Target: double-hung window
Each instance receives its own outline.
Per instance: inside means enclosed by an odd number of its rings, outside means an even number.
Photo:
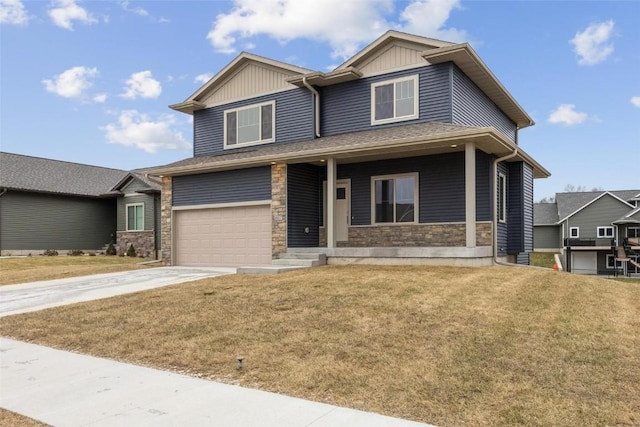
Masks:
[[[498,213],[498,218],[499,222],[506,222],[507,215],[507,211],[506,207],[507,203],[506,188],[506,177],[504,174],[500,173],[498,177],[498,199],[497,203]]]
[[[224,133],[225,137],[224,144],[225,149],[229,148],[273,142],[275,139],[275,101],[224,111]]]
[[[579,227],[570,227],[569,232],[570,239],[571,238],[575,238],[575,239],[579,238]]]
[[[375,125],[407,120],[415,119],[419,117],[418,106],[418,74],[413,76],[405,77],[371,84],[371,124]]]
[[[418,174],[416,173],[387,176],[372,177],[372,216],[374,224],[397,223],[416,223],[418,219],[417,213],[418,199]]]
[[[137,231],[144,230],[144,204],[127,204],[126,207],[127,214],[126,221],[126,231]]]
[[[613,238],[614,236],[614,230],[612,226],[599,226],[601,227],[597,227],[597,238]]]

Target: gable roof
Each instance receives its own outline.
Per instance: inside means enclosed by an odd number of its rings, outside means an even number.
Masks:
[[[640,207],[637,207],[637,208],[628,213],[619,219],[615,221],[612,222],[612,224],[630,224],[634,225],[636,224],[640,224],[640,215],[638,215],[640,212]]]
[[[556,203],[534,203],[534,225],[556,225],[558,221],[558,208]]]
[[[148,193],[155,193],[160,192],[161,188],[161,183],[145,174],[135,171],[133,171],[128,173],[115,185],[110,189],[109,194],[120,194],[123,188],[127,185],[133,180],[138,180],[148,187],[148,190],[139,191],[137,192]]]
[[[126,175],[126,171],[121,170],[62,161],[9,153],[0,152],[0,188],[14,190],[94,197],[99,197]]]
[[[634,206],[627,202],[628,195],[638,191],[636,190],[625,190],[621,191],[610,191],[558,193],[556,195],[556,201],[558,208],[559,221],[563,221],[572,216],[606,195],[608,195],[616,199],[632,208]]]
[[[307,69],[264,57],[246,52],[241,52],[239,55],[183,102],[168,106],[175,110],[191,114],[196,111],[207,107],[202,101],[208,93],[210,93],[225,82],[225,81],[250,63],[254,63],[288,72],[292,75],[306,74],[312,72],[312,70]]]

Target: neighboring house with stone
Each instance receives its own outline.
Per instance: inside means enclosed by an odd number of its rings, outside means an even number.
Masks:
[[[469,265],[488,265],[495,259],[526,264],[533,247],[533,179],[547,177],[550,173],[518,146],[518,131],[534,123],[467,43],[455,44],[393,31],[389,31],[331,72],[315,71],[243,52],[193,94],[170,108],[194,116],[194,157],[149,170],[162,178],[162,257],[168,265],[236,265],[269,264],[276,258],[294,253],[324,253],[330,263],[351,262],[418,263]]]
[[[562,253],[563,268],[567,271],[582,274],[612,274],[619,273],[633,275],[640,274],[640,190],[623,190],[617,191],[572,192],[556,193],[554,203],[534,203],[534,251],[545,251]]]
[[[5,255],[38,255],[49,249],[64,253],[69,250],[102,251],[111,242],[120,244],[120,250],[124,251],[131,242],[141,255],[153,257],[160,242],[154,236],[158,229],[156,219],[160,185],[140,173],[2,152],[0,156],[0,254]]]

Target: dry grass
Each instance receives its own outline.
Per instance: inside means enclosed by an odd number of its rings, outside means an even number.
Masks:
[[[151,259],[134,258],[114,256],[35,256],[33,257],[8,258],[0,259],[0,285],[23,283],[36,281],[57,279],[94,274],[107,273],[132,270],[150,267],[139,264]]]
[[[24,416],[15,413],[4,409],[0,408],[0,426],[13,427],[48,427],[48,425]]]
[[[103,300],[3,318],[0,333],[14,338],[297,396],[446,426],[513,425],[541,426],[562,425],[598,426],[609,425],[640,425],[640,286],[538,269],[495,267],[471,269],[455,268],[344,266],[330,266],[272,276],[227,276]],[[237,355],[245,356],[245,369],[236,370]]]
[[[552,268],[555,263],[554,253],[548,252],[534,252],[530,254],[530,264],[533,266],[543,267],[548,268]]]

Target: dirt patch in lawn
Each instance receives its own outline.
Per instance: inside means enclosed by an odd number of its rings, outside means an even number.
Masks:
[[[150,265],[142,265],[143,262],[151,261],[150,259],[100,255],[102,256],[38,256],[0,259],[0,285],[14,284],[57,279],[95,274],[118,272],[146,268],[150,268]],[[159,263],[152,266],[162,265]]]
[[[192,375],[445,426],[478,425],[576,426],[640,425],[640,286],[538,269],[497,267],[475,268],[328,266],[269,276],[226,276],[88,303],[3,318],[0,335],[109,358],[178,371]],[[244,356],[244,369],[236,370],[236,356]]]

